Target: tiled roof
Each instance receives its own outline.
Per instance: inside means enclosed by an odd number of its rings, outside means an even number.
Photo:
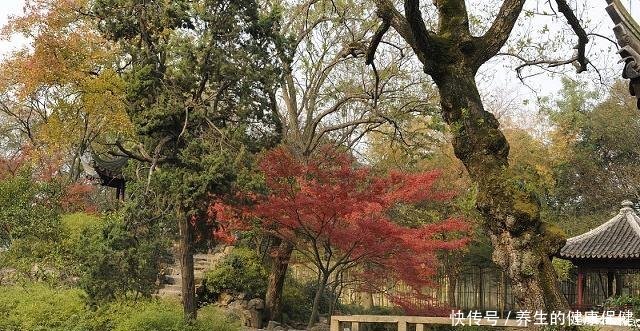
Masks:
[[[92,154],[94,169],[102,176],[106,176],[112,178],[123,179],[123,168],[127,165],[129,157],[113,157],[103,158],[96,154]]]
[[[560,251],[559,256],[568,259],[617,259],[640,258],[640,217],[636,214],[630,201],[623,201],[623,206],[618,214],[610,220],[598,227],[584,234],[574,237],[568,239],[566,244]]]

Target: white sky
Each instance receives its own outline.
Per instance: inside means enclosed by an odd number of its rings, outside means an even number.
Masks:
[[[8,17],[11,15],[18,15],[23,12],[23,8],[24,0],[0,0],[0,26],[4,26],[7,22]],[[25,41],[21,38],[14,38],[10,41],[4,40],[0,40],[0,58],[2,58],[5,54],[18,47]]]
[[[515,75],[514,63],[503,58],[497,58],[484,66],[478,79],[480,88],[484,93],[483,97],[491,107],[497,108],[513,117],[522,121],[522,126],[526,127],[532,125],[524,122],[535,120],[531,115],[536,109],[535,103],[524,104],[525,100],[533,101],[540,96],[548,96],[553,100],[561,85],[561,75],[540,74],[527,79],[524,86]],[[588,45],[591,54],[598,54],[590,59],[599,67],[604,69],[600,72],[604,80],[608,84],[615,78],[619,77],[622,66],[616,62],[620,59],[609,41],[598,38]],[[589,32],[595,32],[613,38],[612,30],[613,25],[605,11],[606,0],[586,0],[583,7],[578,10],[580,17],[592,22],[588,24]],[[568,27],[563,17],[555,18],[541,16],[534,19],[520,19],[521,24],[515,29],[522,37],[529,33],[539,32],[539,28],[547,24],[552,27],[559,27],[566,30]],[[0,0],[0,26],[3,26],[10,15],[20,15],[23,11],[24,0]],[[10,40],[0,40],[0,58],[24,44],[26,39],[17,37]],[[568,65],[567,70],[569,77],[591,82],[599,82],[599,77],[591,67],[586,74],[577,75],[569,73],[574,69]],[[640,18],[640,3],[633,4],[634,0],[622,0],[636,17]],[[542,6],[531,0],[526,3],[530,8],[539,9],[535,6]],[[467,0],[472,7],[476,4],[487,4],[483,1]],[[539,7],[541,11],[549,7]],[[537,1],[543,4],[545,1]]]

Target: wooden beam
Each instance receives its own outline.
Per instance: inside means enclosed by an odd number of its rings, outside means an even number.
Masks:
[[[577,302],[578,308],[582,308],[583,302],[583,288],[584,274],[582,270],[579,270],[578,272],[577,287],[576,292],[577,290]]]

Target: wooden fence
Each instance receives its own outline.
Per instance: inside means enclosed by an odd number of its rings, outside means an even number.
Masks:
[[[424,331],[424,327],[430,325],[452,325],[452,319],[448,317],[431,317],[409,316],[392,316],[370,315],[352,315],[348,316],[331,316],[330,331],[344,331],[344,328],[340,329],[341,323],[348,323],[351,325],[347,328],[351,331],[360,331],[360,324],[376,323],[397,324],[397,331],[407,331],[410,326],[415,326],[415,331]],[[503,327],[519,327],[524,328],[524,326],[518,326],[517,320],[498,319],[493,321],[480,320],[477,325]]]
[[[398,331],[425,331],[425,326],[434,325],[452,325],[452,319],[448,317],[430,317],[408,316],[390,316],[368,315],[352,315],[348,316],[331,316],[330,331],[346,331],[347,328],[342,325],[349,323],[348,331],[361,331],[360,329],[362,324],[372,324],[377,323],[394,324]],[[519,325],[518,321],[511,319],[499,319],[492,321],[481,320],[477,325],[504,328],[513,328],[526,329],[531,327],[531,325],[525,326]],[[629,330],[629,326],[597,325],[599,331],[612,331]]]
[[[433,298],[432,306],[449,307],[465,310],[495,310],[501,313],[518,308],[511,292],[511,287],[508,277],[501,271],[496,268],[486,267],[468,267],[453,279],[443,276],[435,278],[433,288],[425,289],[424,293]],[[577,307],[577,298],[576,273],[572,274],[568,279],[561,282],[560,287],[570,305],[574,308],[599,310],[607,298],[607,287],[608,277],[606,272],[590,272],[585,275],[583,294],[583,306]],[[640,296],[640,271],[628,271],[620,274],[622,286],[621,295]],[[347,288],[341,293],[340,302],[344,304],[358,304],[360,299],[359,294],[356,290]],[[372,295],[372,305],[387,307],[394,306],[385,293],[376,293]],[[400,291],[401,293],[408,290],[401,284],[396,284],[394,288],[389,288],[388,292]]]

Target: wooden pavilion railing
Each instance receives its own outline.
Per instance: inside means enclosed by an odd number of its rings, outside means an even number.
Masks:
[[[415,324],[415,331],[425,331],[425,325],[452,325],[452,319],[449,317],[429,317],[407,316],[392,316],[370,315],[351,315],[347,316],[331,316],[330,331],[346,331],[340,328],[340,323],[350,323],[349,331],[360,331],[360,323],[392,323],[397,325],[397,331],[407,331],[408,324]],[[519,325],[517,320],[511,319],[499,319],[490,321],[483,319],[479,321],[479,325],[487,326],[517,328],[521,328],[525,329],[532,326],[531,322],[528,326]],[[629,330],[630,326],[597,325],[600,331],[614,331]],[[464,326],[470,325],[467,321]]]
[[[397,324],[397,331],[407,331],[407,324],[416,324],[415,331],[424,331],[424,325],[452,325],[452,319],[449,317],[429,317],[407,316],[392,316],[370,315],[350,315],[348,316],[332,316],[331,318],[330,331],[345,331],[340,328],[340,323],[344,322],[351,324],[349,331],[359,331],[360,325],[362,323],[390,323]],[[496,319],[495,327],[519,327],[517,320]],[[481,320],[478,325],[493,326],[493,321]]]

